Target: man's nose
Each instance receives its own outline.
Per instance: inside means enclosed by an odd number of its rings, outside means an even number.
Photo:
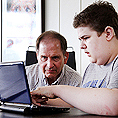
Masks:
[[[85,41],[81,41],[80,49],[81,48],[82,49],[86,49],[87,47],[85,43],[83,42]]]
[[[52,68],[54,65],[53,60],[49,58],[48,57],[47,64],[48,68]]]

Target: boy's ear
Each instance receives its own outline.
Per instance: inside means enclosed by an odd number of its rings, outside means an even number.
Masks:
[[[106,40],[110,41],[115,35],[114,29],[110,26],[107,26],[105,29]]]

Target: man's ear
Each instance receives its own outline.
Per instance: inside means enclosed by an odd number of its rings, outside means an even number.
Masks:
[[[115,34],[114,30],[111,26],[107,26],[105,29],[106,40],[109,41],[115,36]]]
[[[36,55],[38,61],[38,52],[36,52]]]
[[[64,64],[66,64],[68,60],[69,56],[69,53],[67,51],[64,56]]]

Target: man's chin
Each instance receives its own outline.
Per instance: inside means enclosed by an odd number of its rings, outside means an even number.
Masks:
[[[55,76],[51,74],[50,75],[48,74],[45,76],[50,79],[56,78],[55,77]]]

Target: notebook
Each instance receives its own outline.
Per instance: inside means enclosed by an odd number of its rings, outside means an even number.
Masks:
[[[14,62],[10,63],[6,62],[8,63],[1,63],[0,66],[0,109],[4,111],[8,111],[24,113],[26,114],[33,113],[51,113],[64,112],[69,110],[71,108],[67,108],[56,106],[46,106],[48,105],[37,106],[32,104],[32,100],[31,99],[29,87],[25,70],[24,62]]]

